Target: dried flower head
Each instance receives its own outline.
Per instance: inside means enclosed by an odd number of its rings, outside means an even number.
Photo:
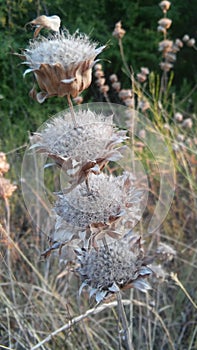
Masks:
[[[147,75],[140,73],[138,73],[137,76],[137,80],[141,83],[145,82],[147,79]]]
[[[58,231],[60,231],[62,225],[72,227],[80,233],[84,232],[92,237],[93,233],[97,235],[103,232],[115,238],[120,236],[113,230],[121,223],[126,226],[133,227],[140,218],[141,214],[140,206],[142,199],[142,191],[137,190],[134,186],[134,177],[129,173],[125,173],[121,176],[116,177],[102,173],[98,175],[91,173],[88,178],[88,187],[85,182],[74,188],[73,191],[66,194],[61,193],[57,195],[58,199],[55,205],[55,211],[58,216]],[[73,231],[69,228],[68,240],[72,240],[77,231],[69,232]]]
[[[169,29],[172,23],[172,20],[168,18],[163,18],[158,21],[159,26],[160,26],[166,29]]]
[[[189,41],[190,38],[189,35],[185,34],[182,39],[184,43],[188,43],[186,42]]]
[[[183,115],[181,113],[177,112],[176,112],[174,116],[174,119],[178,122],[182,122],[183,118]]]
[[[171,51],[173,45],[173,41],[165,39],[166,40],[161,41],[159,44],[159,51],[162,51],[164,53]]]
[[[159,64],[161,69],[166,72],[170,71],[171,68],[172,70],[173,65],[171,63],[167,62],[162,62]]]
[[[10,167],[6,159],[6,157],[5,153],[1,152],[0,153],[0,176],[1,176],[6,173],[9,169]]]
[[[176,255],[176,251],[169,245],[165,243],[163,243],[161,242],[158,247],[156,251],[156,253],[158,257],[160,260],[171,261]]]
[[[60,17],[56,15],[50,16],[40,15],[42,16],[40,16],[25,25],[27,25],[29,24],[36,27],[35,34],[34,32],[34,37],[37,37],[42,28],[45,28],[51,30],[55,32],[58,32],[60,27],[61,22]]]
[[[4,198],[3,199],[11,197],[13,193],[16,190],[17,186],[12,184],[11,184],[10,180],[6,179],[2,177],[0,177],[0,197]]]
[[[85,249],[77,249],[76,252],[80,266],[77,270],[82,280],[80,291],[86,286],[90,288],[90,297],[94,295],[97,302],[99,302],[106,298],[111,294],[115,293],[122,289],[135,288],[145,292],[152,287],[144,280],[152,273],[150,268],[146,266],[144,255],[141,245],[141,241],[140,237],[133,236],[135,237],[126,238],[116,241],[107,246],[103,246],[96,250],[93,248],[89,251]]]
[[[90,85],[92,79],[91,75],[95,57],[103,51],[104,47],[96,48],[96,44],[91,42],[87,36],[76,32],[74,35],[70,35],[67,31],[52,35],[47,38],[41,37],[32,41],[29,46],[24,52],[25,63],[30,67],[25,71],[24,75],[33,71],[41,91],[40,93],[36,94],[34,90],[30,94],[38,100],[41,104],[46,98],[53,96],[58,96],[62,97],[68,95],[75,97]]]
[[[113,74],[109,76],[109,78],[112,84],[113,83],[118,81],[118,78],[116,74]]]
[[[144,112],[148,109],[150,109],[150,102],[149,104],[148,100],[140,100],[138,105],[142,112]]]
[[[36,149],[38,152],[45,153],[57,163],[70,177],[71,189],[86,179],[89,172],[99,173],[101,168],[109,161],[116,161],[121,158],[125,147],[120,145],[127,138],[125,130],[118,130],[114,127],[112,115],[107,117],[102,114],[97,114],[91,110],[79,111],[75,113],[75,116],[78,127],[77,128],[73,125],[70,112],[64,113],[52,119],[51,122],[47,123],[43,131],[35,134],[33,138],[34,144],[32,147]]]
[[[176,55],[174,53],[168,52],[167,54],[166,52],[165,59],[169,62],[175,62],[176,60]]]
[[[193,125],[193,122],[191,118],[188,118],[184,120],[182,124],[183,129],[184,128],[191,129]]]
[[[147,75],[149,75],[150,71],[149,72],[149,68],[145,67],[141,67],[140,69],[142,74]]]
[[[133,95],[132,90],[130,89],[121,89],[118,95],[121,100],[124,100],[132,97]]]
[[[114,30],[112,34],[115,38],[120,39],[122,39],[124,36],[126,32],[122,27],[121,21],[120,21],[116,23],[115,26]]]
[[[169,10],[171,3],[169,1],[165,0],[163,2],[162,0],[159,4],[160,8],[162,9],[163,13],[165,13]]]
[[[178,37],[175,41],[175,45],[179,47],[180,48],[184,47],[183,46],[183,43]]]
[[[186,44],[187,44],[188,47],[194,47],[195,45],[195,40],[196,39],[192,38],[188,40]]]
[[[118,81],[116,81],[112,83],[112,87],[116,92],[120,91],[121,87],[121,83]]]

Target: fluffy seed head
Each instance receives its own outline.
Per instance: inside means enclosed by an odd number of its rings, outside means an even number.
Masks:
[[[150,288],[149,284],[145,281],[145,277],[149,276],[152,271],[145,265],[143,251],[141,247],[141,241],[140,237],[132,237],[130,238],[125,238],[114,242],[107,246],[103,246],[96,250],[93,248],[89,251],[85,249],[77,249],[76,252],[80,266],[77,270],[82,280],[82,285],[79,292],[81,292],[82,288],[86,286],[90,287],[90,296],[96,294],[96,301],[100,302],[110,294],[118,292],[121,289],[133,288],[134,287],[146,292]]]
[[[72,120],[70,112],[62,113],[57,117],[54,118],[47,124],[42,132],[36,133],[33,139],[34,143],[33,147],[39,152],[46,153],[49,157],[53,158],[58,165],[70,176],[72,185],[74,186],[82,182],[87,177],[88,173],[92,171],[98,173],[108,161],[116,161],[122,157],[125,146],[121,146],[121,144],[126,138],[126,131],[116,129],[113,124],[113,119],[111,115],[107,117],[102,114],[97,114],[89,110],[77,111],[75,114],[75,118],[78,126],[77,128],[73,126]]]
[[[111,175],[109,176],[103,173],[96,175],[90,173],[88,180],[88,188],[85,182],[84,182],[76,187],[68,194],[58,194],[58,199],[55,205],[55,211],[58,216],[58,231],[65,222],[67,226],[75,228],[79,233],[87,231],[91,229],[99,233],[104,229],[107,234],[111,234],[111,227],[116,228],[121,222],[126,227],[133,227],[140,218],[141,212],[140,205],[142,198],[142,192],[138,190],[137,191],[133,185],[134,179],[131,173],[125,173],[121,176],[115,177]],[[72,240],[72,233],[68,240]]]
[[[96,48],[97,44],[91,42],[87,36],[76,32],[73,36],[66,31],[52,35],[47,38],[41,37],[32,41],[29,46],[24,52],[25,62],[30,68],[25,71],[24,75],[33,71],[42,93],[32,95],[37,98],[38,102],[42,103],[47,98],[53,96],[58,96],[62,97],[69,94],[74,98],[90,85],[92,79],[91,75],[95,57],[104,50],[104,47]]]

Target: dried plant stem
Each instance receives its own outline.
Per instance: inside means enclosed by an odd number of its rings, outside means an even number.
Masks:
[[[130,78],[131,75],[131,72],[125,58],[124,49],[123,50],[122,40],[123,39],[119,38],[119,42],[118,40],[120,51],[121,56],[126,72]]]
[[[178,279],[177,274],[176,274],[172,272],[170,276],[171,276],[171,277],[182,290],[190,301],[191,302],[195,309],[197,309],[197,305],[191,297],[185,288],[182,284],[180,280]]]
[[[133,290],[131,287],[130,294],[130,301],[129,314],[130,312],[129,317],[129,326],[131,336],[133,333]]]
[[[133,350],[133,348],[131,338],[130,329],[129,329],[127,320],[123,304],[121,294],[121,292],[117,292],[116,297],[117,295],[117,299],[119,314],[120,320],[123,328],[123,332],[124,336],[125,346],[127,350]]]
[[[40,342],[35,345],[35,346],[31,348],[31,350],[35,350],[39,348],[42,345],[49,341],[55,336],[63,331],[67,330],[74,326],[76,324],[88,317],[92,315],[95,315],[101,312],[107,308],[112,308],[117,306],[117,301],[113,301],[113,302],[107,304],[103,304],[98,307],[93,307],[95,308],[90,309],[84,314],[78,316],[74,318],[66,324],[61,327],[57,329],[53,332],[51,333],[44,339]],[[127,300],[122,300],[122,305],[129,305],[131,301]]]
[[[11,286],[11,291],[14,304],[16,304],[15,290],[14,287],[12,271],[11,257],[10,250],[9,237],[10,239],[10,207],[9,202],[7,198],[7,197],[4,198],[6,213],[6,228],[7,234],[9,238],[8,237],[7,255],[7,260],[8,270],[10,278]]]
[[[71,98],[69,94],[67,96],[68,104],[70,109],[71,115],[73,122],[75,128],[77,128],[77,122],[76,122],[74,110]]]

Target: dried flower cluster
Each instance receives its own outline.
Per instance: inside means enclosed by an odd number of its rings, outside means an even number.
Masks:
[[[91,250],[81,249],[77,249],[76,251],[80,265],[78,271],[81,276],[82,282],[81,291],[86,286],[90,287],[90,296],[95,295],[96,301],[99,302],[106,298],[110,294],[117,293],[120,289],[135,288],[139,289],[145,293],[151,286],[145,281],[145,277],[149,276],[153,272],[146,264],[144,254],[141,245],[141,241],[140,237],[125,237],[119,241],[115,241],[110,245],[101,247],[96,251],[93,247]]]
[[[163,34],[164,38],[164,40],[159,43],[159,51],[162,52],[163,61],[160,63],[160,67],[164,72],[168,72],[173,68],[173,64],[175,63],[177,54],[183,46],[183,43],[190,47],[195,47],[195,39],[193,38],[189,39],[191,38],[186,34],[181,41],[178,37],[175,41],[169,40],[167,38],[167,30],[171,27],[172,23],[172,20],[166,17],[167,11],[169,10],[171,3],[168,1],[163,1],[158,4],[159,5],[163,11],[164,17],[158,21],[158,25],[157,30]]]
[[[146,290],[150,287],[143,279],[151,274],[151,270],[146,266],[140,237],[125,235],[136,223],[141,217],[141,206],[143,198],[143,192],[135,188],[135,179],[131,173],[125,171],[115,175],[108,175],[111,170],[103,172],[109,161],[116,162],[123,156],[127,147],[123,144],[127,138],[125,130],[118,130],[113,123],[113,117],[93,112],[89,109],[74,111],[70,101],[70,96],[74,97],[76,103],[82,103],[79,94],[90,85],[92,68],[96,57],[105,47],[96,48],[96,43],[91,43],[88,37],[77,33],[70,35],[67,31],[59,33],[60,19],[56,16],[40,16],[29,23],[37,28],[34,35],[34,39],[24,53],[24,63],[29,66],[25,73],[33,72],[42,92],[31,91],[31,95],[41,103],[47,98],[53,96],[67,96],[70,108],[69,112],[63,112],[56,116],[42,128],[40,132],[33,134],[31,150],[45,154],[55,162],[61,169],[67,181],[68,186],[56,194],[57,198],[53,210],[56,220],[55,228],[51,241],[51,246],[42,255],[46,258],[52,250],[59,249],[60,255],[62,250],[69,252],[69,256],[73,259],[73,247],[77,248],[76,252],[80,266],[78,270],[85,285],[88,285],[96,291],[96,300],[100,301],[110,293],[115,293],[124,288],[136,287],[142,290]],[[113,75],[110,79],[121,101],[131,109],[135,108],[132,90],[121,90],[117,77]],[[95,65],[94,75],[96,79],[96,84],[107,101],[109,86],[105,84],[105,77],[100,63]],[[113,33],[115,37],[121,40],[125,33],[119,21]],[[46,38],[37,36],[42,28],[46,28],[55,32]],[[141,68],[141,74],[146,77],[149,73],[148,68]]]
[[[13,192],[17,189],[16,185],[13,185],[10,180],[3,177],[5,173],[9,170],[9,164],[6,159],[6,155],[2,152],[0,152],[0,198],[4,199],[4,200],[12,196]]]

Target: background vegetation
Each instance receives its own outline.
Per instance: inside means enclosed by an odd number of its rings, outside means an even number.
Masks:
[[[91,38],[102,44],[109,43],[107,50],[102,54],[102,63],[107,82],[111,73],[117,73],[123,87],[131,88],[130,79],[126,76],[117,41],[111,34],[117,21],[121,20],[126,32],[123,42],[126,60],[136,74],[142,66],[147,66],[153,73],[150,78],[155,85],[161,75],[159,64],[162,56],[158,52],[158,44],[162,39],[162,35],[157,32],[157,21],[163,16],[156,0],[97,1],[77,0],[34,1],[30,0],[0,0],[0,74],[1,78],[0,95],[0,151],[7,153],[7,158],[11,166],[9,176],[18,187],[8,204],[0,199],[0,221],[1,225],[0,260],[1,267],[0,278],[0,348],[23,350],[31,348],[53,331],[57,329],[92,306],[87,297],[79,301],[78,294],[79,280],[71,274],[72,266],[66,269],[58,265],[57,257],[52,256],[46,262],[40,261],[40,254],[46,247],[46,239],[34,228],[25,208],[20,189],[20,171],[25,145],[31,132],[35,131],[48,118],[66,107],[66,100],[58,98],[48,100],[41,106],[29,98],[28,93],[33,84],[32,77],[22,78],[24,69],[18,57],[13,54],[25,48],[32,37],[32,31],[24,25],[41,14],[51,15],[56,14],[61,17],[63,26],[74,32],[78,27],[81,32],[89,33]],[[196,280],[197,258],[196,219],[196,113],[197,109],[196,74],[196,50],[185,47],[178,55],[173,71],[174,78],[169,91],[162,102],[165,113],[165,118],[157,111],[158,98],[151,93],[151,83],[146,87],[152,111],[149,115],[158,130],[164,134],[171,150],[176,170],[176,190],[171,209],[160,231],[153,237],[143,234],[150,248],[161,240],[173,246],[177,253],[175,258],[162,262],[167,274],[165,281],[161,278],[155,283],[151,296],[145,297],[135,292],[133,302],[133,341],[137,350],[155,350],[159,349],[193,350],[197,348],[197,325],[196,310],[197,284]],[[96,315],[92,315],[63,332],[59,332],[52,340],[45,343],[40,349],[118,349],[119,343],[116,336],[118,325],[117,308],[110,308]],[[197,1],[173,1],[168,15],[174,22],[169,31],[169,38],[182,38],[184,34],[196,37],[196,25]],[[146,153],[141,152],[140,156],[146,167],[152,193],[157,193],[159,187],[156,174]],[[84,101],[106,100],[93,83],[84,95]],[[174,112],[181,112],[185,118],[192,117],[193,128],[185,129],[174,121]],[[154,197],[149,201],[146,214],[148,219],[154,209]],[[183,134],[185,142],[182,146],[176,137]],[[178,282],[170,275],[171,271],[177,273],[179,278]],[[125,300],[130,297],[125,293]]]

